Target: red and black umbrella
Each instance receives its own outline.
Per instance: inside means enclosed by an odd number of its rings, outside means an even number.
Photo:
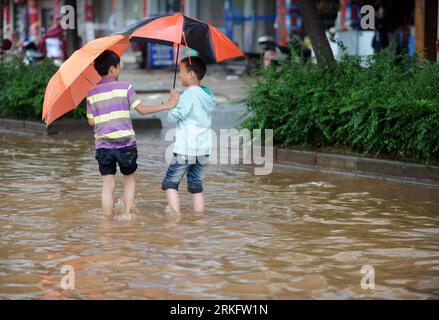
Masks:
[[[135,23],[117,34],[129,35],[132,42],[148,42],[161,44],[178,47],[175,70],[174,81],[175,88],[175,82],[180,44],[195,50],[208,62],[219,62],[243,56],[244,55],[238,47],[220,30],[209,24],[182,14],[176,14],[171,16],[165,16],[153,18],[146,18]]]

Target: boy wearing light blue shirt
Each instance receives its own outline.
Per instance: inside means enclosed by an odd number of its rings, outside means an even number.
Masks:
[[[212,136],[211,133],[211,117],[216,105],[216,98],[208,87],[201,85],[201,81],[204,77],[207,71],[206,63],[199,57],[194,57],[190,58],[186,58],[180,61],[180,68],[179,77],[183,86],[188,87],[181,96],[179,101],[176,107],[168,111],[167,118],[170,122],[176,123],[176,142],[175,142],[173,158],[169,166],[162,184],[162,189],[166,191],[167,198],[170,209],[176,213],[180,213],[180,201],[178,193],[179,185],[185,174],[187,175],[188,185],[188,191],[192,194],[194,211],[201,212],[205,211],[203,188],[204,170],[208,162],[211,151]]]

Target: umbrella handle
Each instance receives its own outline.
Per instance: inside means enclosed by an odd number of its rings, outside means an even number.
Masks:
[[[179,56],[180,44],[178,44],[178,46],[176,58],[175,65],[174,76],[174,80],[173,89],[175,89],[176,85],[177,67],[178,69],[178,60]]]

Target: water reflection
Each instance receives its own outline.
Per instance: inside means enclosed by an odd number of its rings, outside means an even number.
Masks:
[[[183,215],[175,216],[166,211],[166,199],[160,187],[165,170],[164,153],[167,146],[160,141],[160,133],[138,134],[140,159],[135,216],[128,219],[109,220],[103,217],[99,208],[101,181],[94,158],[92,137],[39,137],[0,135],[0,298],[55,299],[263,299],[327,298],[332,299],[371,298],[390,298],[409,299],[439,298],[439,266],[438,189],[387,183],[375,180],[327,175],[311,171],[286,170],[278,167],[271,176],[252,176],[252,168],[241,166],[209,166],[206,180],[206,196],[208,210],[204,215],[191,212],[191,196],[183,191],[182,203]],[[76,269],[76,289],[67,291],[60,288],[61,268],[69,264]],[[370,291],[361,289],[361,267],[372,264],[376,271],[376,290]],[[115,197],[118,201],[117,208],[122,206],[122,180],[119,176]]]

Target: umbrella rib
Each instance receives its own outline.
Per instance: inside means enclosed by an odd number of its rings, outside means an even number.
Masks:
[[[189,49],[186,38],[185,32],[183,30],[182,35],[183,33],[183,37],[185,44],[188,56],[190,65],[192,65],[191,57]]]
[[[93,88],[94,86],[95,88],[96,84],[92,83],[89,78],[85,77],[82,73],[80,76],[88,81]],[[74,110],[75,109],[79,106],[75,106]],[[72,98],[73,100],[73,95]]]
[[[85,78],[93,87],[97,85],[93,83],[86,77],[84,77],[81,73],[81,76]]]
[[[79,77],[81,77],[85,79],[89,82],[92,87],[94,87],[97,85],[93,83],[89,80],[89,79],[82,74],[81,73]],[[71,90],[68,91],[72,100],[73,104],[75,104],[75,99],[73,97]],[[75,106],[75,107],[70,110],[72,110],[76,109],[80,103],[79,104]]]

